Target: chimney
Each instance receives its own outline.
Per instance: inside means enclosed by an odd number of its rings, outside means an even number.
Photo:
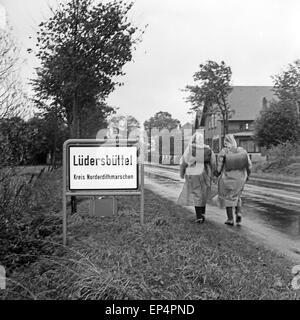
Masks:
[[[263,97],[262,102],[262,108],[265,109],[268,107],[268,102],[266,98],[267,97]]]

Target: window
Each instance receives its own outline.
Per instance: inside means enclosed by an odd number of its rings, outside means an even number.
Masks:
[[[246,130],[249,130],[249,124],[247,122],[245,126]]]

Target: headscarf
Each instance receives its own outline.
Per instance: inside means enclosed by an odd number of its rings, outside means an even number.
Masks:
[[[233,148],[237,148],[237,143],[233,135],[231,134],[227,134],[224,139],[224,146],[230,149]]]
[[[190,166],[194,165],[197,161],[204,162],[204,139],[203,134],[197,131],[196,131],[191,138],[191,139],[183,154],[184,161]]]

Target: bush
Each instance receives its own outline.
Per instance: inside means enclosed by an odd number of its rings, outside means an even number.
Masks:
[[[271,148],[267,150],[266,154],[268,158],[268,160],[275,160],[286,161],[287,159],[291,159],[293,160],[300,156],[300,143],[298,142],[293,142],[287,141],[285,142],[280,144],[276,146],[272,146]]]
[[[266,151],[267,161],[263,163],[256,166],[254,171],[260,171],[270,173],[280,173],[285,175],[296,176],[300,176],[300,142],[290,142],[288,141],[272,147]]]
[[[41,252],[51,253],[53,249],[49,246],[45,244],[43,240],[55,233],[60,232],[60,227],[61,221],[54,213],[59,210],[58,200],[60,197],[58,193],[60,189],[54,181],[58,179],[57,172],[46,173],[38,179],[31,174],[23,175],[17,173],[15,169],[2,169],[0,172],[0,245],[1,249],[0,254],[0,264],[5,266],[8,272],[10,272],[17,268],[22,267],[36,261]]]
[[[262,108],[259,116],[255,122],[255,136],[256,140],[260,146],[268,148],[272,148],[272,146],[279,145],[283,144],[290,141],[296,143],[300,138],[300,118],[296,113],[293,105],[279,101],[272,101],[269,107]]]

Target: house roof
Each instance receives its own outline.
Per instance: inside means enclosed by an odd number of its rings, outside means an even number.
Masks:
[[[268,102],[275,98],[273,91],[271,86],[234,86],[232,91],[228,97],[228,101],[231,107],[234,111],[234,113],[230,119],[231,120],[255,120],[263,106],[263,98],[266,98]]]
[[[192,123],[188,122],[185,123],[185,124],[180,127],[183,129],[191,129],[193,127]]]
[[[265,97],[268,103],[273,99],[275,99],[275,97],[271,86],[233,86],[233,90],[228,97],[228,101],[231,107],[234,111],[234,113],[230,119],[231,120],[241,121],[242,120],[255,120],[263,106],[263,100]],[[202,114],[201,122],[201,126],[204,126],[206,121],[205,117],[206,111],[205,105]]]

